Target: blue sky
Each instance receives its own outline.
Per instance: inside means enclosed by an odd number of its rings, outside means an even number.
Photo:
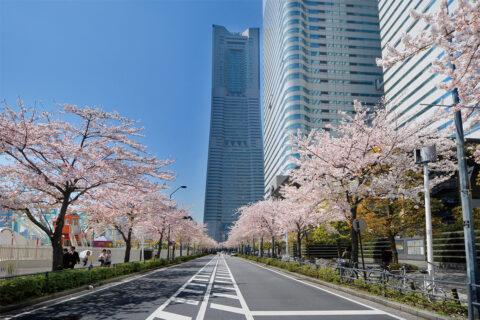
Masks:
[[[139,120],[146,129],[147,138],[141,142],[149,146],[149,151],[160,158],[175,157],[176,163],[170,168],[177,172],[177,180],[170,186],[188,185],[187,189],[178,191],[174,196],[181,204],[191,205],[196,221],[203,221],[203,212],[210,114],[211,76],[212,24],[224,25],[229,31],[240,32],[249,27],[261,27],[261,0],[154,0],[110,0],[44,1],[0,0],[0,100],[6,100],[9,105],[15,105],[19,95],[27,105],[43,106],[46,110],[54,110],[55,102],[81,105],[101,106],[106,110],[116,110],[122,115]]]

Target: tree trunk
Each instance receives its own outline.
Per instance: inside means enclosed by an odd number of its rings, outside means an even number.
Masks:
[[[181,242],[180,247],[180,257],[184,256],[183,255],[183,245]]]
[[[304,234],[306,241],[306,254],[308,261],[310,258],[309,243],[308,234],[306,231]]]
[[[64,224],[64,219],[67,212],[68,207],[70,198],[70,191],[64,195],[64,199],[61,207],[60,212],[56,220],[54,233],[52,238],[51,236],[52,248],[52,271],[61,270],[63,269],[63,249],[61,241],[62,237],[62,232]]]
[[[275,253],[275,238],[276,237],[272,236],[272,258],[275,258],[276,254]]]
[[[191,255],[190,254],[190,247],[191,246],[187,245],[187,256]]]
[[[301,259],[301,232],[297,232],[297,258]]]
[[[156,256],[157,259],[160,258],[161,254],[162,246],[163,237],[163,233],[162,233],[159,240],[158,245],[159,243]]]
[[[341,258],[342,253],[341,250],[341,243],[340,239],[338,239],[336,240],[337,254],[337,258]]]
[[[131,245],[131,241],[132,229],[130,228],[128,232],[128,235],[126,240],[125,238],[126,245],[126,249],[124,258],[124,262],[129,262],[130,258]]]
[[[175,259],[175,251],[176,243],[173,243],[172,248],[172,260]]]
[[[261,237],[260,242],[260,257],[264,258],[263,257],[264,255],[263,246],[263,237]]]
[[[353,222],[357,217],[357,205],[352,205],[350,211],[351,209],[351,222],[352,226],[351,231],[351,243],[352,241],[351,248],[351,262],[356,265],[358,262],[359,247],[358,238],[358,233],[354,230],[353,226]]]
[[[393,263],[398,263],[398,253],[396,248],[396,244],[394,235],[390,234],[389,233],[388,237],[390,245],[390,247],[392,254],[392,259]]]

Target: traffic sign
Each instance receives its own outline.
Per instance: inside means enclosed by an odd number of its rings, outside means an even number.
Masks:
[[[365,220],[361,218],[356,218],[358,219],[354,219],[353,224],[353,229],[358,232],[364,232],[366,229],[367,225]]]

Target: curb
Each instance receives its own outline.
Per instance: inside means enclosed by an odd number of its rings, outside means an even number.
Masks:
[[[54,300],[60,298],[65,298],[69,296],[75,295],[77,293],[90,290],[89,286],[96,288],[103,286],[110,283],[117,282],[142,275],[156,272],[163,269],[169,268],[173,266],[193,261],[203,257],[198,257],[188,261],[183,262],[164,265],[157,268],[146,270],[139,271],[134,273],[113,278],[108,279],[91,284],[50,294],[49,295],[31,299],[14,304],[4,306],[0,306],[0,314],[3,314],[12,311],[28,307],[35,305],[40,305]]]
[[[361,292],[348,288],[303,275],[285,270],[280,268],[268,265],[247,259],[243,259],[251,263],[260,265],[268,269],[271,269],[292,277],[298,279],[306,281],[339,291],[368,300],[381,305],[410,314],[414,316],[430,320],[449,320],[453,318],[443,316],[432,312],[415,308],[407,305],[392,301],[376,296]]]

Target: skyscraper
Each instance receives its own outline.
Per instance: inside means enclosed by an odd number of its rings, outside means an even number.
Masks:
[[[443,54],[440,48],[433,48],[384,70],[384,89],[386,100],[390,101],[392,114],[398,117],[400,126],[417,119],[431,118],[438,104],[449,105],[453,103],[452,92],[446,92],[436,88],[436,83],[443,81],[441,75],[428,72],[433,60]],[[429,13],[437,11],[441,2],[433,0],[402,1],[379,0],[379,16],[382,51],[385,51],[387,42],[396,48],[402,48],[401,38],[404,33],[410,33],[413,37],[429,27],[424,21],[415,19],[410,16],[410,10],[414,9],[420,12]],[[445,121],[433,124],[440,129],[445,128]],[[449,6],[455,5],[455,1],[451,0]]]
[[[228,233],[228,229],[236,220],[235,212],[239,207],[262,199],[264,182],[263,169],[263,147],[261,127],[259,71],[259,28],[250,28],[242,33],[230,33],[225,27],[213,25],[213,32],[212,102],[206,188],[205,198],[204,221],[207,225],[209,235],[217,241],[225,241]]]
[[[377,90],[376,81],[381,83],[382,70],[376,66],[375,59],[381,56],[378,17],[378,0],[339,0],[322,1],[300,0],[263,0],[264,80],[264,120],[265,158],[265,193],[269,191],[277,177],[286,173],[295,166],[291,160],[295,153],[287,143],[289,138],[288,133],[300,130],[307,132],[315,128],[324,128],[327,124],[336,123],[339,119],[338,110],[353,110],[353,100],[357,99],[369,107],[375,105],[383,94],[382,90]]]

